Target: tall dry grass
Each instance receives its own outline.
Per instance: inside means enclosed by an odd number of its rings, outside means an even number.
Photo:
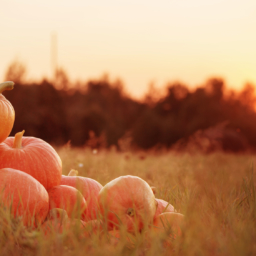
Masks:
[[[14,219],[8,214],[8,210],[1,208],[0,219],[0,249],[1,255],[120,255],[187,255],[191,256],[218,255],[236,256],[247,255],[256,255],[256,204],[255,177],[253,172],[255,161],[255,155],[240,155],[217,153],[207,155],[193,154],[195,155],[183,154],[178,155],[171,152],[151,153],[139,152],[135,153],[131,152],[119,153],[114,150],[97,152],[86,149],[71,149],[67,146],[57,150],[63,160],[63,174],[67,174],[72,169],[77,169],[80,175],[95,179],[103,185],[115,178],[122,175],[136,175],[144,179],[151,185],[157,188],[156,197],[168,201],[175,207],[177,211],[185,215],[185,220],[182,229],[182,236],[171,241],[171,246],[165,248],[160,237],[151,236],[149,232],[143,232],[134,236],[127,234],[118,238],[109,235],[104,231],[94,233],[89,231],[89,235],[81,236],[84,231],[80,226],[73,226],[60,233],[54,231],[46,237],[39,228],[35,230],[23,228],[19,219]]]

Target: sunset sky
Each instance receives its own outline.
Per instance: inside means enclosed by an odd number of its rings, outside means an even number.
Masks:
[[[109,73],[111,80],[118,77],[122,79],[128,92],[137,97],[142,96],[147,90],[149,83],[154,82],[157,87],[162,87],[169,81],[180,81],[188,85],[192,88],[203,83],[212,76],[223,77],[229,87],[240,88],[247,82],[256,83],[256,0],[250,0],[139,0],[95,0],[91,1],[81,0],[0,0],[0,77],[3,81],[6,69],[10,63],[16,59],[24,63],[28,70],[28,79],[39,79],[45,76],[50,78],[52,74],[51,57],[51,36],[54,32],[57,36],[57,60],[58,66],[64,68],[72,80],[80,79],[86,81],[92,78],[98,78],[104,73]]]

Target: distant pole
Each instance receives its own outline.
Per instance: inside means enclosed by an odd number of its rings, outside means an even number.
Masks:
[[[57,69],[57,33],[55,32],[54,31],[51,35],[51,60],[52,76],[54,82],[55,79],[55,73]]]

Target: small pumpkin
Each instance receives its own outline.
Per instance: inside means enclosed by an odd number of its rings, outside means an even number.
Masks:
[[[68,215],[66,211],[64,209],[58,208],[52,208],[54,209],[50,209],[47,216],[46,220],[54,220],[58,219],[62,221],[66,221],[64,220],[68,219]]]
[[[70,228],[78,228],[79,230],[80,231],[84,229],[84,227],[85,223],[81,220],[68,218],[68,215],[66,211],[62,209],[58,208],[55,208],[50,210],[48,214],[45,222],[41,225],[41,229],[46,236],[50,234],[61,233],[65,230],[70,230]]]
[[[14,124],[15,117],[15,113],[14,109],[12,105],[2,94],[3,91],[8,90],[12,90],[14,86],[14,83],[9,81],[10,82],[5,82],[0,84],[0,143],[2,143],[9,135],[10,134]]]
[[[75,170],[71,170],[68,176],[62,175],[60,184],[62,185],[66,185],[71,186],[77,189],[81,192],[85,199],[87,203],[87,207],[84,214],[84,220],[87,221],[95,219],[97,219],[99,209],[98,206],[98,195],[103,186],[97,181],[93,179],[85,177],[77,176],[79,172]]]
[[[51,188],[60,184],[61,177],[62,171],[62,163],[60,158],[56,151],[46,142],[38,138],[32,137],[23,137],[24,131],[16,134],[15,137],[8,137],[4,142],[0,144],[0,168],[14,168],[29,174],[41,183],[47,190]]]
[[[65,210],[70,218],[73,217],[81,217],[83,213],[87,206],[87,204],[82,194],[76,189],[72,187],[64,185],[60,185],[52,188],[48,190],[49,198],[49,209],[59,208]]]
[[[6,207],[11,207],[12,214],[15,216],[22,216],[23,221],[25,225],[36,225],[42,223],[45,219],[47,215],[49,208],[49,197],[47,192],[43,186],[38,181],[28,174],[21,171],[10,168],[4,168],[0,170],[0,195],[2,204]]]
[[[182,227],[184,223],[184,215],[179,213],[170,212],[166,212],[159,215],[154,219],[153,226],[153,234],[159,238],[162,238],[164,246],[171,246],[173,240],[182,235]]]
[[[96,220],[91,220],[87,222],[86,221],[84,225],[83,234],[87,237],[92,237],[94,235],[99,235],[102,231],[103,233],[103,224],[101,220],[98,220],[94,219]]]
[[[119,228],[119,225],[124,225],[127,229],[127,230],[132,232],[136,230],[140,231],[144,226],[146,226],[152,222],[156,211],[156,204],[155,197],[150,187],[147,182],[136,176],[132,176],[129,175],[125,176],[121,176],[111,181],[104,186],[99,193],[99,197],[98,199],[100,207],[101,212],[105,221],[107,221],[109,230],[113,229],[114,227]]]
[[[119,242],[125,243],[127,248],[134,248],[136,239],[136,236],[133,234],[126,232],[123,230],[117,230],[116,229],[108,231],[107,238],[109,239],[109,243],[112,245],[116,246]]]
[[[157,199],[156,197],[157,207],[156,212],[154,216],[154,220],[159,214],[161,214],[165,212],[174,212],[175,210],[173,206],[171,204],[164,200],[160,199]]]

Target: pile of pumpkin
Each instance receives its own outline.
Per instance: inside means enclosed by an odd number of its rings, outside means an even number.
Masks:
[[[84,226],[90,225],[98,229],[106,226],[109,233],[113,231],[117,237],[120,227],[125,227],[126,231],[132,233],[146,229],[153,230],[158,233],[166,232],[166,226],[171,227],[173,237],[181,233],[180,225],[183,219],[183,215],[175,212],[174,207],[166,201],[155,198],[154,191],[147,182],[136,176],[122,176],[115,179],[103,186],[98,182],[90,178],[78,176],[78,172],[72,169],[68,176],[62,175],[62,163],[59,156],[52,146],[39,138],[23,136],[24,132],[19,132],[13,137],[9,137],[14,123],[15,113],[11,103],[1,94],[5,90],[11,90],[14,85],[13,81],[0,84],[0,189],[1,207],[11,207],[12,214],[21,218],[25,226],[32,226],[38,228],[44,228],[47,235],[47,227],[51,224],[53,219],[60,218],[70,225],[74,220]],[[65,222],[59,222],[59,227]]]

